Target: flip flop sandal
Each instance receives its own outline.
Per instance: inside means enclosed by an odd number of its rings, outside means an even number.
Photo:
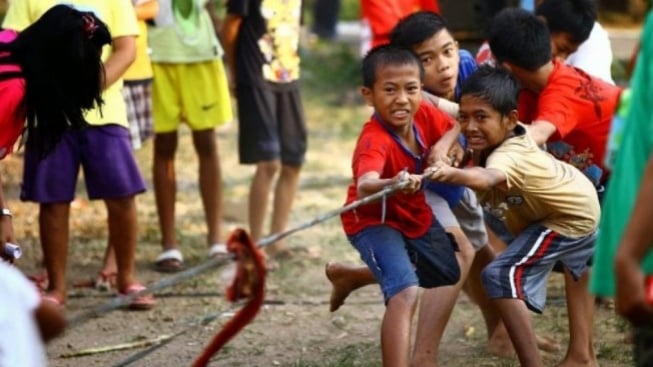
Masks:
[[[228,252],[226,244],[222,243],[216,243],[218,244],[213,244],[209,249],[208,253],[209,257],[222,256],[226,255],[229,253]]]
[[[73,282],[73,287],[78,288],[94,288],[97,290],[106,292],[116,287],[117,281],[117,272],[110,272],[100,271],[95,279],[80,280]]]
[[[155,270],[166,273],[173,273],[178,272],[184,269],[183,258],[183,254],[176,248],[163,251],[156,259],[155,264]]]
[[[154,296],[151,294],[144,294],[133,299],[126,307],[131,310],[148,310],[154,307],[155,303]],[[138,283],[134,283],[128,286],[126,290],[118,292],[118,295],[123,297],[128,296],[146,289],[146,287]]]

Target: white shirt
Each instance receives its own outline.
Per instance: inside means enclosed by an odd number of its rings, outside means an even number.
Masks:
[[[611,67],[613,59],[613,55],[608,32],[597,22],[595,22],[588,39],[580,45],[576,52],[570,54],[566,60],[566,64],[571,65],[583,70],[590,75],[599,78],[612,84],[614,84],[611,73]]]
[[[0,367],[43,367],[47,365],[47,360],[44,345],[37,327],[34,313],[40,302],[40,297],[34,285],[16,268],[0,260]]]

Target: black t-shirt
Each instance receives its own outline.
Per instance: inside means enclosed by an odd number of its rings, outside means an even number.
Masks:
[[[265,5],[259,0],[228,0],[227,7],[227,13],[242,16],[242,20],[235,46],[236,78],[239,84],[262,86],[290,84],[299,78],[299,66],[298,43],[300,31],[301,0],[266,0]]]

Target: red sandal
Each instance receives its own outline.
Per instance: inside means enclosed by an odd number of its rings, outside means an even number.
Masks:
[[[154,307],[155,303],[154,296],[151,294],[143,294],[132,299],[130,303],[126,307],[131,310],[148,310]],[[118,295],[124,297],[134,294],[146,289],[146,287],[138,283],[134,283],[128,286],[126,290],[118,292]]]

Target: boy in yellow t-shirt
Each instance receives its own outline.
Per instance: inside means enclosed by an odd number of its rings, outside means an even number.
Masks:
[[[44,262],[48,277],[47,300],[63,305],[66,299],[66,276],[67,248],[69,241],[69,226],[70,203],[74,200],[79,169],[83,168],[89,199],[104,199],[108,214],[109,246],[115,248],[118,272],[116,281],[119,294],[131,294],[145,288],[136,281],[134,274],[134,260],[137,235],[137,213],[135,195],[145,191],[145,185],[131,150],[125,105],[121,94],[122,82],[121,76],[135,58],[135,40],[138,33],[136,18],[130,0],[69,0],[70,5],[80,10],[92,12],[108,26],[112,36],[112,45],[105,47],[102,57],[105,71],[103,99],[106,104],[89,112],[86,117],[90,127],[81,131],[68,132],[50,155],[42,160],[35,152],[28,139],[26,145],[21,200],[39,202],[39,222]],[[19,31],[34,22],[51,7],[59,3],[55,0],[12,0],[2,27]],[[151,308],[154,304],[154,299],[149,295],[135,298],[129,307],[138,309]]]

